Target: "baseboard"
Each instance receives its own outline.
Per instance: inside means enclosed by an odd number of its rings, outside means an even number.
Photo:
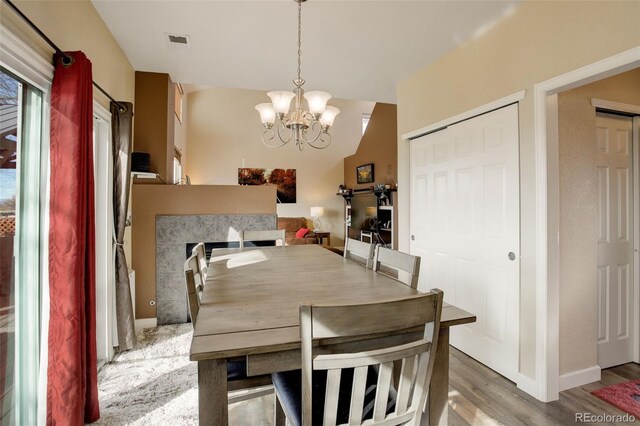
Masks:
[[[135,322],[135,326],[136,332],[143,329],[148,328],[152,328],[157,327],[157,318],[145,318],[141,319],[136,319]]]
[[[560,375],[559,386],[559,390],[562,391],[597,381],[601,380],[601,368],[597,365],[587,368]]]

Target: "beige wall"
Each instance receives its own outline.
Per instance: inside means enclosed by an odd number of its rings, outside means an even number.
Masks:
[[[640,68],[559,94],[558,99],[558,117],[560,217],[560,373],[562,374],[595,366],[597,362],[597,245],[597,219],[598,191],[596,171],[596,133],[595,110],[590,99],[595,98],[640,106]]]
[[[189,175],[193,184],[237,185],[237,169],[241,167],[272,168],[293,168],[297,170],[297,204],[277,204],[277,215],[283,217],[309,217],[310,206],[323,206],[325,210],[321,228],[331,232],[331,245],[343,246],[344,203],[342,197],[337,196],[338,186],[344,182],[343,169],[343,158],[355,152],[362,135],[362,114],[371,112],[374,103],[331,99],[330,104],[342,109],[331,131],[332,143],[327,149],[317,150],[308,146],[301,152],[291,143],[281,148],[268,148],[261,143],[263,129],[255,105],[269,100],[265,92],[249,90],[213,88],[189,93],[188,100],[187,130],[188,134],[188,156],[185,173]]]
[[[135,90],[136,111],[134,132],[135,150],[150,154],[150,170],[157,173],[164,182],[171,184],[173,180],[174,138],[175,134],[174,126],[175,122],[174,102],[175,98],[174,91],[174,85],[169,75],[165,73],[156,73],[135,71],[135,78],[136,85]]]
[[[398,85],[398,134],[402,135],[524,89],[528,92],[520,105],[521,247],[520,372],[532,380],[535,376],[536,253],[535,200],[536,193],[535,179],[533,86],[537,83],[595,62],[640,45],[640,1],[607,2],[569,1],[540,2],[536,1],[524,1],[512,14],[479,37],[469,41]],[[408,250],[409,220],[407,192],[408,184],[408,165],[405,160],[408,144],[399,139],[399,195],[400,199],[399,248]]]
[[[356,175],[356,167],[368,163],[374,163],[374,182],[393,185],[397,184],[397,108],[395,104],[377,103],[372,111],[369,123],[355,154],[344,159],[344,182],[347,188],[360,189],[367,189],[373,184],[357,184]]]

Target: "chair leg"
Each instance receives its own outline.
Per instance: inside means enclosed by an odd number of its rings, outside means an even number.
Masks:
[[[283,408],[278,398],[277,393],[278,392],[274,392],[274,426],[285,426],[286,420],[286,416],[284,412]]]

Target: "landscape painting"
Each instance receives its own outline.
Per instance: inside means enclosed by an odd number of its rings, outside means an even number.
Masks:
[[[251,168],[238,168],[238,183],[241,185],[275,185],[277,190],[277,203],[296,203],[296,169],[273,169]]]

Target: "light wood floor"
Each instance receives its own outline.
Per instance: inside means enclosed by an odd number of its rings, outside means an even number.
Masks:
[[[640,378],[640,365],[632,363],[604,370],[601,381],[562,392],[558,401],[544,404],[520,390],[513,383],[452,347],[450,358],[450,378],[448,420],[449,426],[474,425],[533,425],[537,426],[556,425],[575,425],[575,412],[586,412],[596,415],[625,413],[591,395],[590,392],[601,387],[633,379]],[[229,423],[235,425],[272,425],[273,396],[267,396],[231,405],[229,412]]]

